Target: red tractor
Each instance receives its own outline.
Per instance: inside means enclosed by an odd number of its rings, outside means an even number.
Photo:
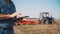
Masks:
[[[25,17],[21,17],[15,21],[15,25],[21,25],[19,24],[28,25],[29,24],[30,25],[34,25],[35,24],[35,20],[30,20],[25,18],[29,16],[23,16]]]

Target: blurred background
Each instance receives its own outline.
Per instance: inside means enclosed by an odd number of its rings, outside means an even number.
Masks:
[[[50,15],[51,13],[53,17],[59,19],[60,17],[59,13],[60,15],[60,0],[12,0],[14,3],[16,7],[16,11],[20,13],[22,13],[22,15],[27,15],[31,17],[32,18],[38,18],[39,16],[40,11],[41,12],[45,12],[46,11],[50,13]]]

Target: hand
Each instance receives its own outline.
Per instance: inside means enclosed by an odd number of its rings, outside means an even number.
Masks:
[[[17,16],[22,14],[18,12],[15,12],[9,16],[11,17],[14,18],[12,17],[17,17]]]
[[[14,17],[21,14],[18,13],[16,12],[14,13],[9,16]]]

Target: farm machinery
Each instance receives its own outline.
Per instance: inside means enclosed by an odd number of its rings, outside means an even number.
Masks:
[[[39,19],[39,23],[42,24],[53,24],[54,20],[54,18],[52,17],[53,16],[48,13],[50,12],[42,12],[41,14],[40,12]]]
[[[30,16],[26,16],[18,18],[15,22],[15,25],[21,25],[19,24],[28,25],[35,25],[38,21],[40,25],[41,24],[53,24],[54,22],[54,17],[51,17],[53,16],[48,13],[50,12],[41,12],[39,16],[39,20],[35,21],[37,20],[30,20],[25,18]]]
[[[30,16],[24,16],[19,18],[15,21],[15,25],[21,25],[19,24],[28,25],[34,25],[35,24],[35,20],[31,20],[25,19]]]

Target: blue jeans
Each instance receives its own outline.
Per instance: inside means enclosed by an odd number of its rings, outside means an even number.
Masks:
[[[14,34],[13,26],[12,29],[9,30],[5,29],[7,30],[3,30],[3,28],[7,28],[7,24],[0,24],[0,34]]]

